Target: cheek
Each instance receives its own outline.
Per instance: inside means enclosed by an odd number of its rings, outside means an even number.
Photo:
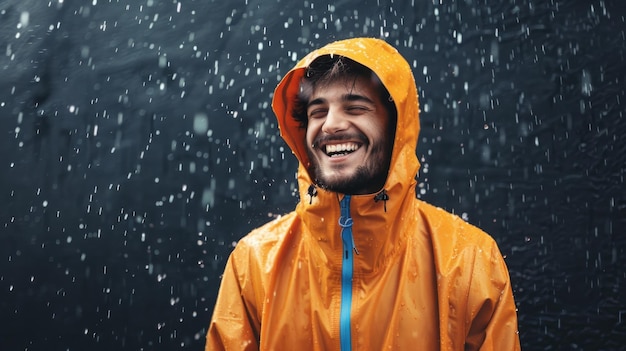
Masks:
[[[389,134],[389,128],[387,124],[383,123],[377,123],[373,125],[372,125],[370,130],[370,134],[374,140],[379,141],[385,140],[390,137]]]
[[[313,144],[314,137],[312,132],[310,126],[307,128],[306,135],[306,143],[307,148],[311,148],[312,142]]]
[[[319,130],[319,126],[313,121],[309,121],[306,131],[306,139],[307,147],[310,148],[317,135],[317,130]]]

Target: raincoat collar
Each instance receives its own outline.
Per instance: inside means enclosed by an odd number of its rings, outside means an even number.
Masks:
[[[367,195],[352,196],[351,208],[355,229],[355,244],[359,251],[359,259],[367,261],[367,267],[373,270],[385,262],[404,240],[401,227],[401,215],[406,214],[408,199],[415,197],[415,178],[420,166],[415,152],[419,131],[419,110],[416,86],[410,66],[398,51],[383,40],[371,38],[354,38],[331,43],[310,53],[297,63],[295,67],[287,73],[275,90],[272,104],[282,136],[299,161],[298,176],[299,193],[301,200],[296,209],[303,221],[309,239],[317,241],[323,249],[321,254],[327,258],[331,251],[341,248],[341,239],[338,234],[339,202],[343,195],[322,189],[310,187],[315,184],[307,170],[309,163],[306,147],[305,131],[292,116],[296,96],[299,90],[299,85],[307,67],[317,58],[324,55],[338,55],[347,57],[362,64],[375,72],[389,92],[395,103],[397,112],[397,123],[390,167],[387,179],[383,188],[385,196],[377,196],[380,192]]]

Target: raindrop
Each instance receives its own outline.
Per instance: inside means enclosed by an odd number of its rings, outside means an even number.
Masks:
[[[581,85],[581,90],[582,94],[586,96],[590,96],[592,92],[593,89],[591,80],[591,76],[588,70],[584,69],[582,70]]]
[[[30,13],[26,11],[20,14],[20,19],[19,26],[17,27],[21,28],[25,27],[29,25],[30,17]]]

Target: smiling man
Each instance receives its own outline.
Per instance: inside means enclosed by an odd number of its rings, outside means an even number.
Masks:
[[[299,160],[298,179],[301,200],[294,211],[251,232],[238,243],[227,263],[207,337],[206,350],[519,350],[516,310],[507,268],[494,240],[484,232],[453,215],[417,199],[416,190],[419,165],[415,152],[419,131],[419,112],[416,86],[409,65],[393,47],[379,39],[357,38],[332,43],[307,55],[281,81],[275,91],[273,105],[283,137]]]
[[[316,184],[323,188],[345,194],[363,194],[372,193],[382,188],[387,176],[393,143],[396,113],[389,94],[375,74],[369,69],[350,59],[337,56],[333,58],[323,57],[315,61],[309,66],[307,75],[302,81],[294,116],[306,130],[306,140],[308,148],[308,155],[311,161],[309,172],[314,175]]]

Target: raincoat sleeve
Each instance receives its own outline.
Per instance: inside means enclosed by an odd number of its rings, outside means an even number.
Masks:
[[[239,243],[227,261],[209,329],[207,335],[205,351],[234,350],[259,350],[258,344],[260,325],[260,320],[257,313],[255,292],[251,288],[250,276],[254,273],[249,269],[250,261],[247,254],[248,248]]]
[[[491,246],[491,250],[486,250],[487,258],[475,262],[474,271],[468,304],[469,331],[465,343],[465,350],[494,351],[520,351],[520,344],[518,330],[516,306],[513,297],[509,274],[503,258],[495,242]],[[482,275],[483,271],[487,276]]]

